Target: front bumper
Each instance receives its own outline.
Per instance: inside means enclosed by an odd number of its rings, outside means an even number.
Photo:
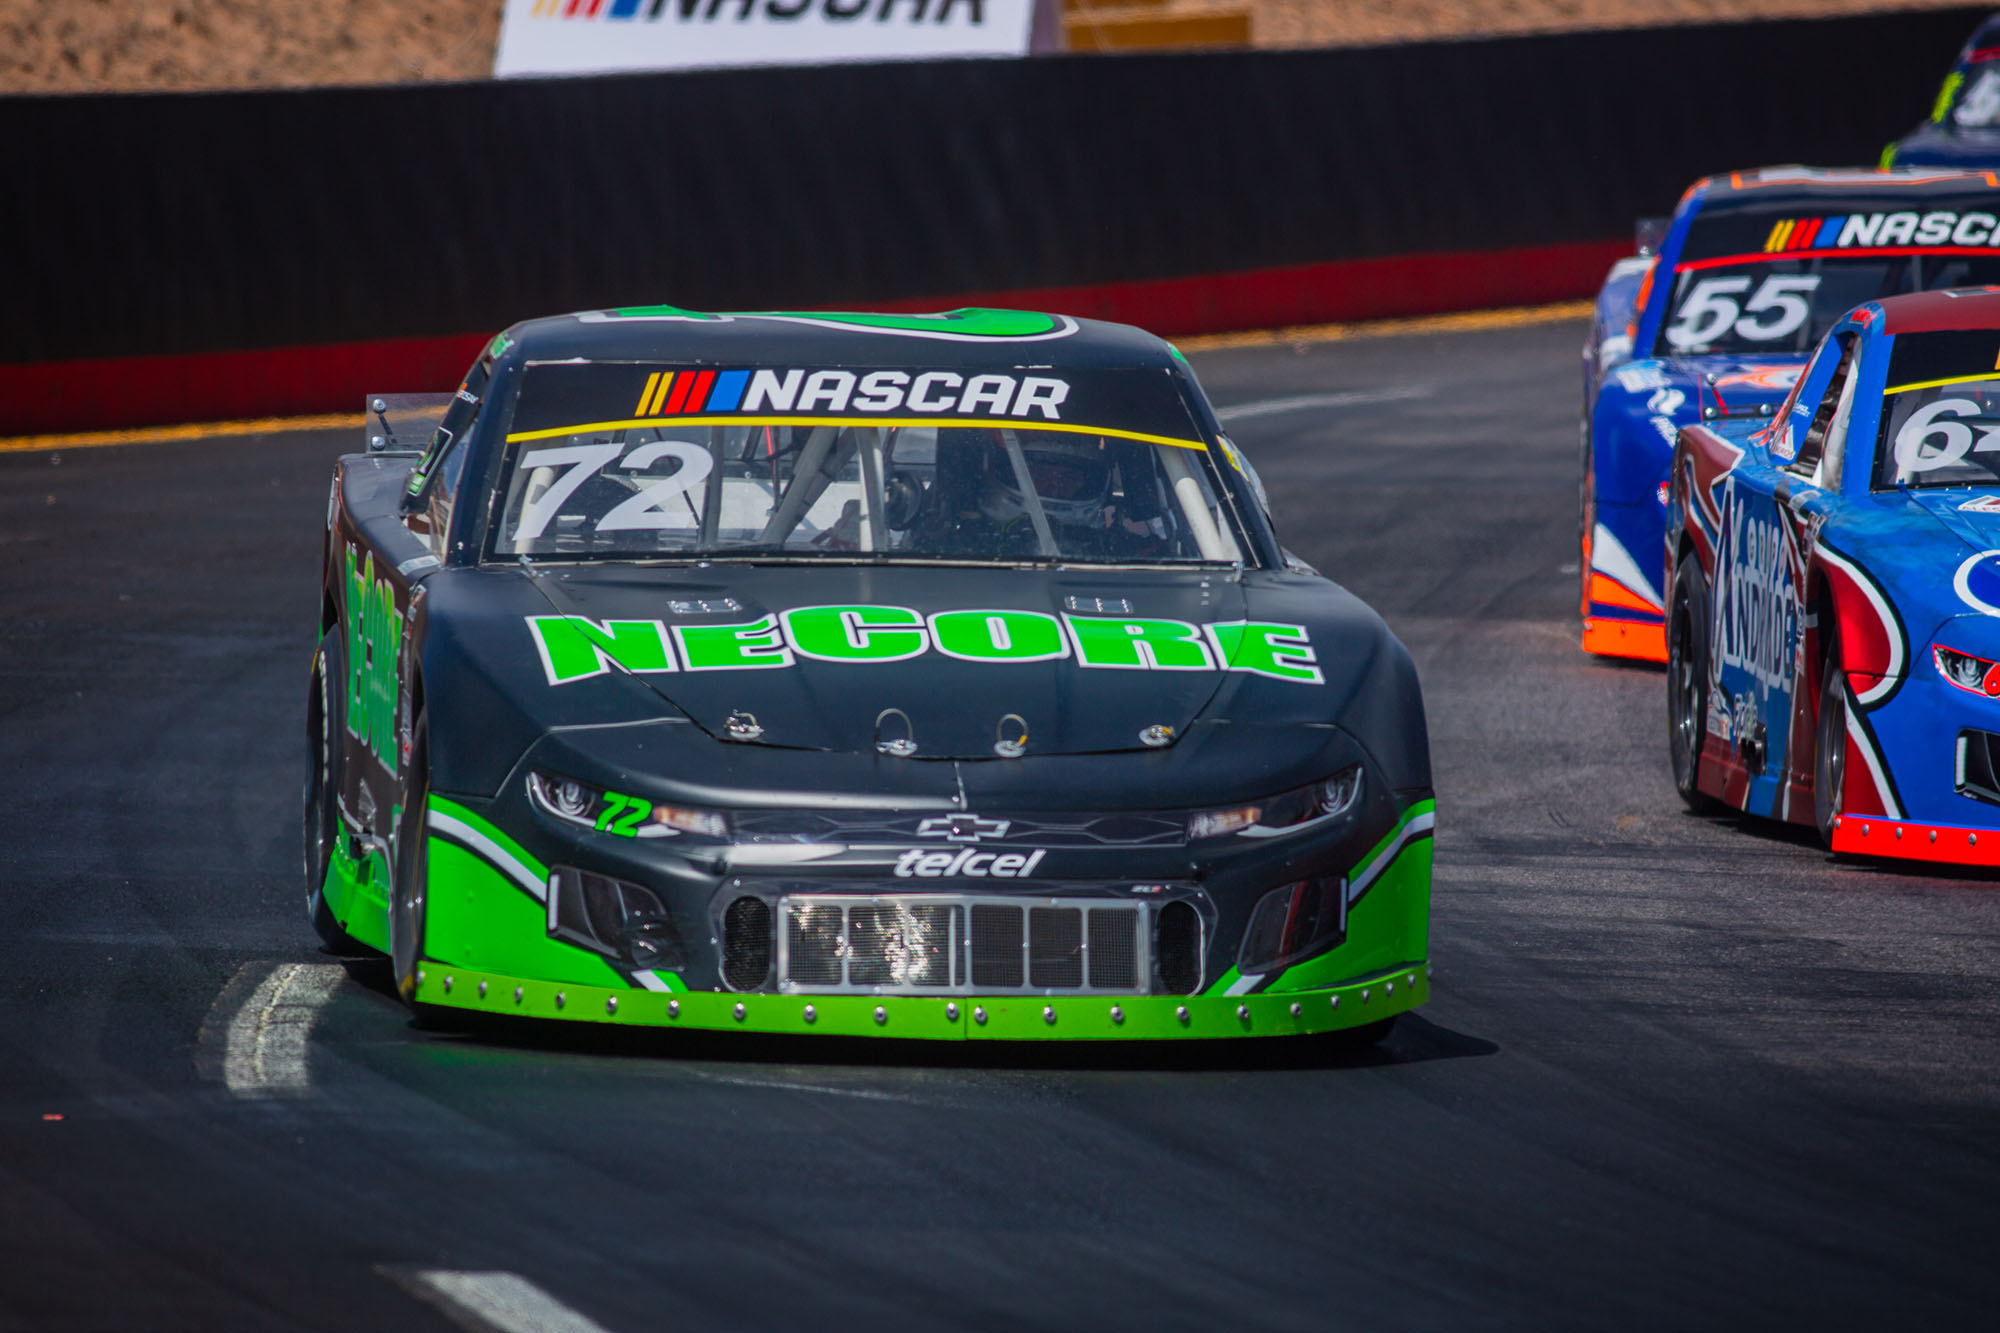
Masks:
[[[1664,619],[1656,616],[1647,619],[1586,615],[1583,619],[1581,646],[1585,652],[1595,655],[1665,663],[1667,655]]]
[[[1296,992],[1229,995],[1025,996],[785,995],[641,990],[520,978],[427,962],[419,971],[415,1002],[466,1011],[637,1027],[925,1040],[1121,1040],[1206,1039],[1310,1035],[1363,1026],[1409,1011],[1430,998],[1430,967],[1419,963],[1332,987]]]
[[[1836,818],[1830,845],[1836,854],[1893,858],[2000,869],[2000,828],[1974,828],[1931,824],[1873,816],[1847,815]]]
[[[843,1035],[1041,1039],[1127,1039],[1244,1036],[1329,1031],[1370,1023],[1423,1002],[1434,804],[1424,792],[1419,799],[1388,799],[1380,819],[1322,838],[1270,839],[1213,863],[1188,863],[1185,848],[1156,853],[1180,857],[1180,876],[1132,851],[1112,852],[1127,873],[1089,876],[1093,903],[1129,910],[1136,902],[1200,901],[1204,915],[1200,982],[1183,993],[1158,983],[1164,972],[1128,990],[1028,988],[997,992],[961,981],[947,992],[818,988],[775,977],[758,986],[731,986],[722,967],[726,931],[720,908],[730,902],[795,889],[805,865],[754,877],[738,867],[699,869],[670,851],[591,839],[547,840],[548,831],[506,821],[527,836],[524,846],[467,800],[433,796],[418,1002],[548,1019]],[[549,906],[551,871],[581,861],[595,872],[648,885],[672,906],[687,955],[680,965],[641,967],[558,936]],[[1347,894],[1343,933],[1329,948],[1247,976],[1235,965],[1250,908],[1270,889],[1306,876],[1337,876]],[[939,885],[860,871],[843,878],[828,869],[810,890],[860,903],[921,896]],[[1009,893],[1025,907],[1075,900],[1076,875],[981,882],[981,897]]]

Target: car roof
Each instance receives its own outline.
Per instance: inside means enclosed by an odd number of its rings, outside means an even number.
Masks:
[[[1784,166],[1728,173],[1707,178],[1699,184],[1706,187],[1700,209],[1701,215],[1790,215],[1804,210],[1831,214],[1886,210],[1901,204],[1913,209],[1975,205],[2000,212],[2000,172],[1909,168],[1889,170],[1836,169]]]
[[[696,312],[666,305],[581,312],[526,321],[507,330],[500,351],[527,360],[665,361],[698,364],[717,362],[829,366],[1056,367],[1169,367],[1178,355],[1164,340],[1131,326],[1048,313],[979,308],[915,315],[848,312]]]
[[[1957,64],[1969,64],[1995,58],[2000,54],[1995,48],[2000,48],[2000,13],[1982,20],[1962,49]]]
[[[1884,317],[1883,332],[1888,334],[2000,328],[2000,286],[1938,290],[1885,298],[1878,303]]]

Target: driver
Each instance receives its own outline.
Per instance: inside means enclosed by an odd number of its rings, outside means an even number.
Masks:
[[[1145,445],[1087,437],[1059,441],[1032,435],[1021,443],[1021,455],[1029,481],[1061,554],[1076,557],[1128,557],[1156,552],[1169,536],[1155,465]],[[989,556],[1032,555],[1040,550],[1030,505],[1002,435],[991,428],[942,428],[937,435],[936,480],[915,530],[916,546],[944,555]],[[1124,479],[1123,494],[1115,483]]]

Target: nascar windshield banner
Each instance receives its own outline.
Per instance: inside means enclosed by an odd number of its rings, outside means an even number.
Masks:
[[[1847,251],[1906,253],[1917,252],[2000,254],[2000,199],[1988,209],[1924,208],[1889,209],[1878,206],[1860,211],[1778,215],[1736,211],[1717,218],[1696,218],[1681,255],[1681,263],[1831,257]]]
[[[679,68],[983,56],[1022,56],[1028,52],[1034,0],[506,0],[495,63],[496,75],[540,75]]]
[[[1155,370],[1070,368],[983,373],[923,368],[697,366],[622,362],[530,363],[507,431],[510,442],[651,426],[839,423],[944,426],[1008,426],[1101,435],[1203,451],[1207,446],[1172,380]]]

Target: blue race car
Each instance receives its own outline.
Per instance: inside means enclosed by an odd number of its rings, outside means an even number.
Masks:
[[[2000,368],[2000,288],[1912,295],[1864,303],[1833,325],[1772,422],[1726,421],[1681,430],[1673,458],[1666,531],[1675,567],[1667,630],[1670,755],[1677,789],[1694,809],[1720,805],[1816,827],[1833,851],[2000,867]]]
[[[2000,13],[1982,22],[1960,51],[1937,96],[1929,117],[1903,138],[1887,146],[1881,158],[1881,166],[1978,167],[2000,165]]]
[[[1619,262],[1603,285],[1584,357],[1584,403],[1580,493],[1582,647],[1589,653],[1666,661],[1665,601],[1673,570],[1665,546],[1668,465],[1677,430],[1692,423],[1763,422],[1789,392],[1807,353],[1848,310],[1866,301],[1943,287],[2000,282],[2000,186],[1990,174],[1943,171],[1827,171],[1793,167],[1734,173],[1699,180],[1684,196],[1654,253]]]

